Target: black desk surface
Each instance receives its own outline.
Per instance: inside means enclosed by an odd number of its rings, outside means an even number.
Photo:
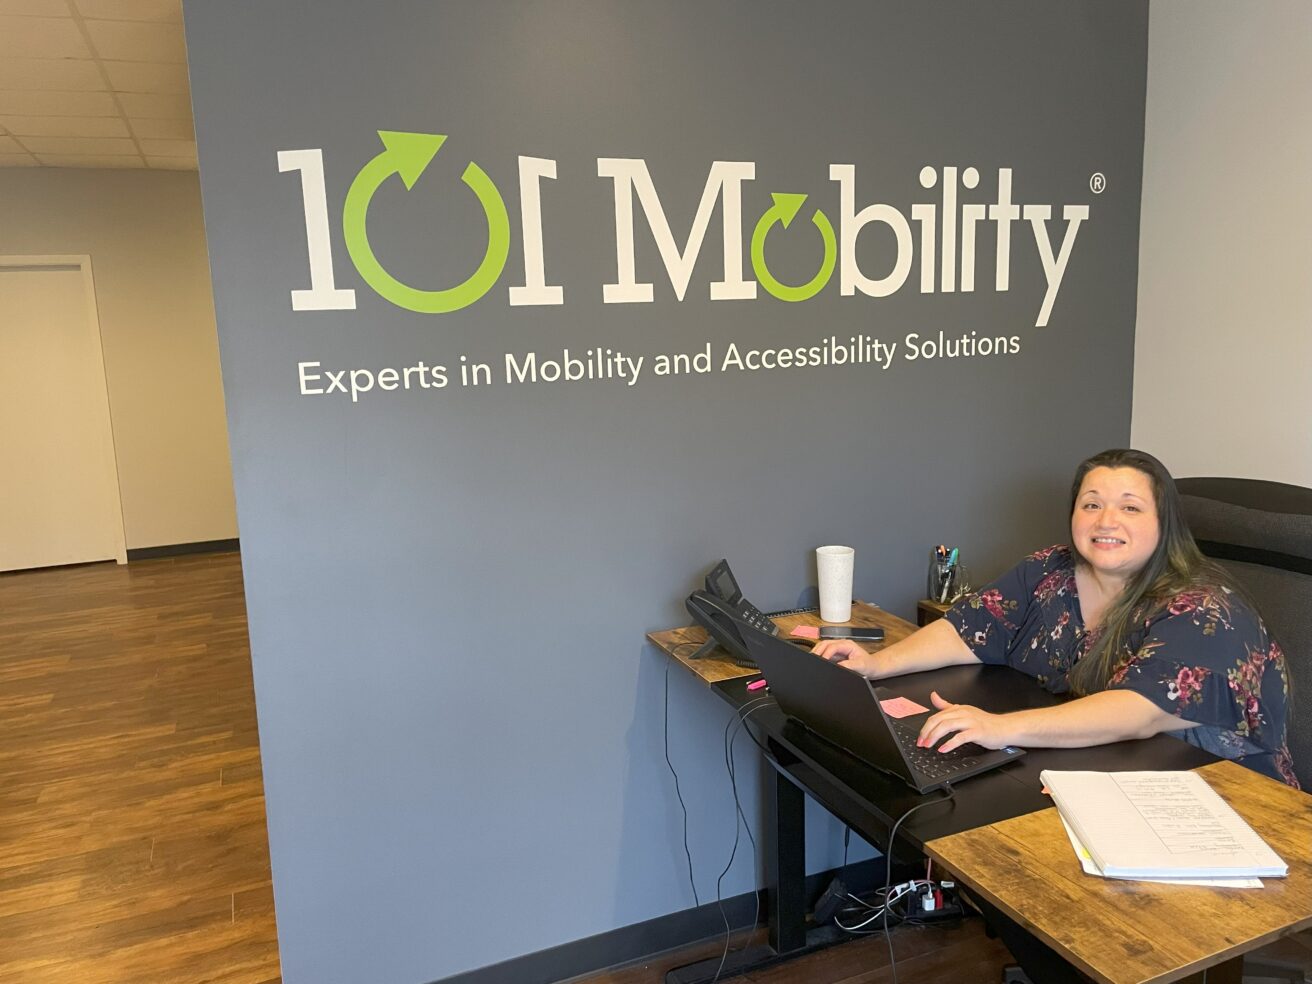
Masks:
[[[1076,749],[1033,749],[1020,759],[997,770],[968,779],[956,786],[953,799],[915,811],[898,830],[916,852],[929,840],[1048,808],[1053,803],[1042,791],[1039,775],[1043,769],[1114,771],[1142,769],[1187,770],[1216,761],[1215,757],[1176,738],[1162,735],[1151,738]],[[788,718],[772,701],[750,712],[747,724],[766,736],[781,770],[819,802],[869,840],[886,845],[890,826],[911,807],[944,797],[938,792],[921,796],[897,778],[875,769]],[[968,703],[997,713],[1059,704],[1062,700],[1039,687],[1033,679],[1009,667],[973,665],[946,668],[880,680],[881,686],[930,708],[930,690],[954,702]],[[758,676],[722,681],[712,688],[737,709],[762,695],[745,689]]]

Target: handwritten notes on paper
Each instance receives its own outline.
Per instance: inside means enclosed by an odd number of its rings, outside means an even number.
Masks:
[[[1062,772],[1047,770],[1040,774],[1064,820],[1103,876],[1119,878],[1182,878],[1191,879],[1285,877],[1288,867],[1234,810],[1195,772]]]

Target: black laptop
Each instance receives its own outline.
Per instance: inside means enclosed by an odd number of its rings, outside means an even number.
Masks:
[[[889,717],[880,702],[898,695],[837,663],[830,662],[785,641],[744,625],[741,630],[753,660],[758,664],[780,708],[810,731],[878,769],[896,776],[922,794],[999,767],[1026,754],[1014,746],[992,751],[970,742],[946,753],[916,746],[917,736],[931,711],[900,718]]]

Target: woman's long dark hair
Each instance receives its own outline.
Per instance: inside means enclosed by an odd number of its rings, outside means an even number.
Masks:
[[[1071,487],[1069,515],[1073,515],[1084,479],[1095,467],[1132,468],[1147,476],[1152,487],[1160,533],[1157,546],[1142,568],[1132,576],[1105,613],[1100,633],[1092,648],[1072,668],[1067,678],[1074,693],[1081,695],[1103,690],[1124,655],[1130,629],[1166,606],[1175,595],[1188,590],[1235,590],[1234,584],[1221,567],[1205,557],[1199,549],[1185,521],[1174,480],[1163,464],[1151,454],[1131,449],[1109,449],[1087,459],[1078,466]],[[1076,546],[1072,545],[1076,565],[1087,564]]]

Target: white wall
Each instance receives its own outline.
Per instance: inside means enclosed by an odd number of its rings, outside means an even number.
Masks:
[[[0,254],[90,254],[94,271],[128,548],[232,538],[237,532],[214,314],[197,176],[194,172],[0,168]]]
[[[1177,476],[1206,475],[1253,477],[1312,486],[1312,4],[1305,0],[1153,0],[1150,10],[1145,149],[1132,436],[1134,445],[1156,453]]]

